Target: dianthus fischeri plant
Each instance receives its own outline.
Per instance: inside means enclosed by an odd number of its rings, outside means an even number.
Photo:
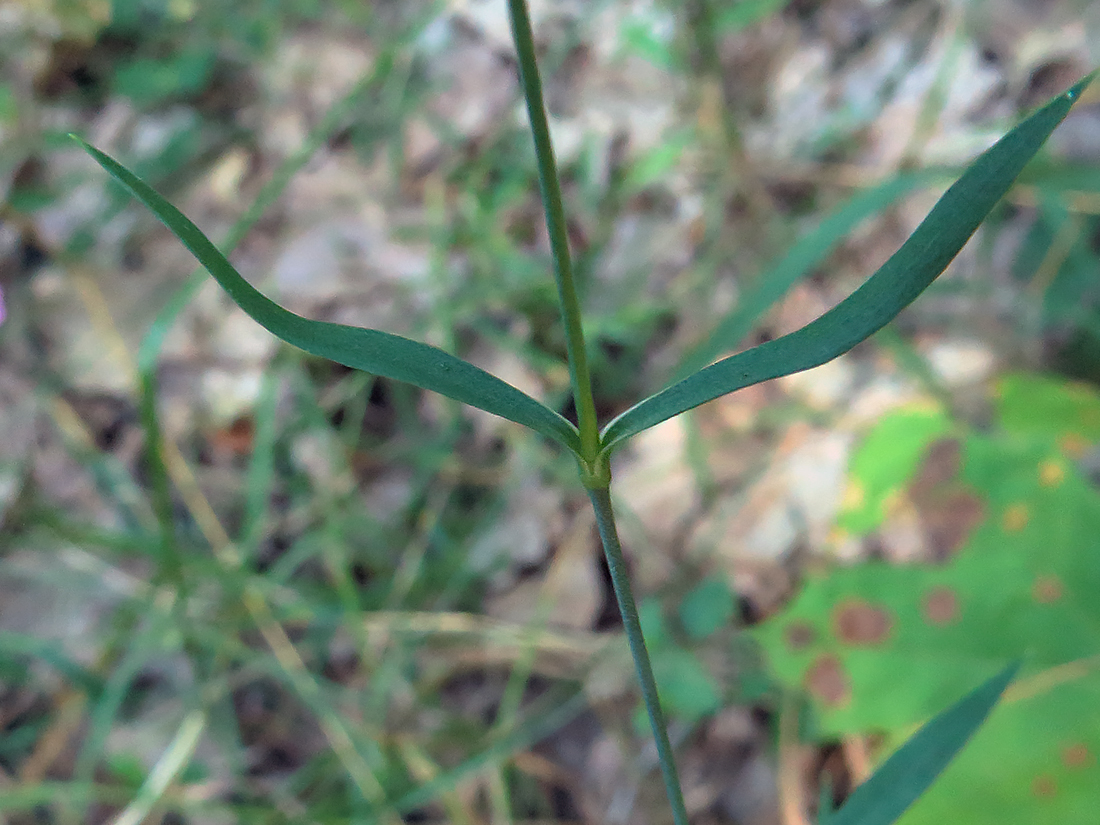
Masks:
[[[1094,75],[1085,78],[1019,124],[971,164],[894,255],[848,298],[801,329],[743,352],[719,360],[639,402],[602,426],[598,422],[581,315],[570,255],[562,197],[535,55],[534,39],[525,0],[508,0],[508,8],[535,150],[577,418],[576,425],[526,393],[466,361],[440,349],[387,332],[312,320],[298,315],[273,302],[248,283],[194,223],[128,169],[94,147],[82,142],[87,152],[167,226],[246,313],[280,339],[310,353],[371,374],[413,384],[521,424],[564,447],[576,457],[580,477],[592,505],[653,735],[674,822],[685,825],[688,819],[671,746],[616,527],[610,492],[610,455],[634,435],[711,400],[757,383],[819,366],[844,353],[891,321],[941,274],[1068,112]],[[894,821],[921,795],[983,721],[1015,673],[1015,665],[998,674],[927,723],[854,792],[839,811],[821,810],[821,821],[836,825],[883,825]]]

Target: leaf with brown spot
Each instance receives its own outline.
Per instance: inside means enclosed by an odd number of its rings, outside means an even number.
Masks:
[[[1039,798],[1046,798],[1055,796],[1057,792],[1057,784],[1054,778],[1049,775],[1041,775],[1034,780],[1032,784],[1032,793]]]
[[[902,825],[942,825],[947,822],[987,825],[1020,822],[1056,822],[1060,825],[1095,825],[1096,791],[1100,784],[1100,654],[1100,492],[1061,451],[1067,421],[1038,422],[1029,433],[1005,433],[997,421],[980,433],[947,421],[937,434],[928,416],[904,410],[867,440],[875,454],[864,456],[862,446],[853,454],[853,483],[868,491],[860,518],[841,524],[855,536],[867,536],[879,523],[871,510],[900,492],[919,508],[928,530],[942,529],[942,544],[954,550],[938,565],[865,563],[808,576],[796,599],[768,622],[750,631],[765,648],[773,671],[780,680],[809,690],[823,739],[877,731],[887,735],[882,756],[906,734],[1000,665],[1021,658],[1027,663],[1017,685],[939,782],[898,822]],[[920,437],[905,441],[904,427],[916,426]],[[907,446],[894,451],[884,433]],[[944,513],[941,529],[928,515]],[[965,528],[949,534],[950,524]]]
[[[886,609],[860,599],[850,599],[839,604],[833,613],[833,628],[836,638],[843,644],[851,645],[876,646],[883,644],[889,637],[893,621],[889,613]]]
[[[828,707],[840,707],[846,704],[850,698],[850,687],[842,665],[838,658],[834,656],[822,656],[813,663],[805,674],[804,685],[807,691]]]
[[[909,496],[920,517],[932,560],[943,561],[952,557],[965,542],[973,529],[981,522],[985,515],[983,501],[980,493],[959,480],[959,475],[962,465],[962,448],[958,439],[940,439],[929,447],[916,477],[909,488]]]
[[[960,611],[958,595],[951,587],[940,586],[932,589],[925,594],[922,604],[924,616],[928,623],[938,627],[942,627],[958,621]]]
[[[1032,592],[1033,598],[1037,603],[1044,604],[1051,604],[1061,599],[1063,595],[1064,591],[1063,585],[1057,576],[1053,575],[1045,575],[1036,577]]]
[[[792,651],[804,649],[812,645],[816,640],[816,632],[813,626],[808,623],[802,622],[794,622],[787,626],[785,636],[788,645]]]
[[[1064,765],[1068,768],[1081,768],[1091,764],[1093,760],[1092,755],[1087,746],[1082,743],[1074,743],[1063,748],[1062,753],[1062,760]]]

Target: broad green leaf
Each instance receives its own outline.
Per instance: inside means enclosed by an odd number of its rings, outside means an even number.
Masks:
[[[713,364],[630,408],[606,426],[600,442],[604,452],[611,451],[630,436],[710,400],[751,385],[818,366],[846,352],[892,320],[942,273],[1057,125],[1065,118],[1094,72],[1020,124],[979,157],[945,193],[901,248],[851,296],[810,324],[794,332]]]
[[[638,605],[638,615],[644,639],[648,648],[669,647],[675,644],[674,640],[663,615],[663,609],[659,599],[652,597],[648,597],[641,600]]]
[[[566,419],[513,386],[471,364],[434,347],[382,331],[311,320],[298,316],[268,299],[245,280],[206,236],[186,217],[148,185],[104,153],[76,138],[95,160],[153,212],[170,229],[245,312],[279,338],[310,353],[373,374],[405,382],[441,394],[531,428],[576,452],[580,446],[576,430]]]
[[[677,372],[677,379],[682,379],[704,367],[726,352],[735,348],[754,328],[760,319],[798,282],[826,259],[844,237],[863,221],[880,212],[917,188],[928,185],[944,177],[944,172],[928,171],[901,175],[855,195],[822,220],[815,229],[799,239],[781,259],[754,281],[739,298],[736,307],[718,326],[706,341],[688,355]]]
[[[724,627],[728,627],[732,622],[736,605],[728,583],[723,578],[711,577],[703,581],[685,596],[679,607],[680,620],[687,634],[693,639],[702,640]]]
[[[849,533],[865,533],[880,526],[887,516],[890,507],[904,491],[904,486],[918,466],[929,445],[949,432],[952,425],[947,415],[938,407],[905,409],[880,420],[867,435],[860,448],[852,455],[849,466],[849,483],[844,497],[846,506],[837,518],[837,527]]]
[[[1018,664],[1013,664],[927,723],[851,794],[839,811],[822,817],[819,825],[891,825],[928,789],[985,720],[1018,670]]]
[[[669,21],[660,19],[647,19],[647,15],[628,17],[621,26],[619,34],[620,48],[623,53],[636,55],[665,70],[676,70],[679,62],[676,55],[670,47],[671,39]]]
[[[1056,442],[1061,450],[1071,457],[1080,457],[1088,445],[1100,442],[1100,399],[1095,390],[1084,384],[1068,383],[1051,376],[1016,373],[1004,377],[997,383],[996,406],[998,420],[1002,428],[1011,433],[1027,437],[1045,438]]]
[[[696,137],[692,129],[684,129],[666,137],[664,141],[636,160],[630,167],[626,175],[625,185],[629,190],[642,189],[667,175],[675,166]]]
[[[652,665],[659,692],[662,708],[671,714],[685,720],[696,721],[706,715],[717,711],[721,705],[721,699],[714,679],[695,655],[689,651],[674,647],[655,649],[652,654]]]
[[[1100,493],[1072,461],[1099,442],[1100,395],[1079,385],[1061,385],[1048,378],[1012,375],[999,382],[992,431],[969,431],[957,424],[926,443],[923,460],[915,467],[906,449],[878,458],[873,477],[896,492],[900,511],[916,518],[940,560],[937,564],[901,566],[867,563],[812,576],[792,604],[751,633],[763,646],[776,678],[808,691],[824,736],[870,732],[884,733],[890,743],[992,669],[1023,658],[1028,667],[1004,704],[936,784],[900,821],[906,825],[937,825],[944,822],[991,825],[1007,822],[1057,822],[1061,825],[1089,825],[1095,821],[1095,789],[1100,786],[1100,602],[1100,558],[1095,551],[1100,528]],[[911,412],[895,413],[900,422],[915,420]]]
[[[789,4],[792,0],[741,0],[727,6],[715,16],[715,28],[720,32],[727,35],[740,31],[779,11]]]

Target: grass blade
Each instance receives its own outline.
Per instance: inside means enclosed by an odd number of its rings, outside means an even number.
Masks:
[[[279,338],[307,352],[365,372],[409,383],[441,394],[531,428],[576,452],[580,445],[576,428],[560,415],[509,384],[471,364],[430,345],[381,331],[306,319],[279,306],[249,284],[198,227],[158,193],[115,160],[74,136],[94,159],[162,221],[247,314]]]
[[[942,273],[1070,109],[1096,73],[1092,73],[1017,126],[980,156],[949,189],[899,250],[855,292],[831,310],[799,330],[715,363],[637,404],[612,421],[603,431],[600,447],[607,453],[627,438],[687,410],[741,388],[822,365],[854,347],[892,320]]]
[[[255,414],[255,429],[252,447],[252,454],[246,477],[244,519],[238,542],[244,557],[255,560],[264,532],[269,503],[276,475],[275,460],[277,429],[278,380],[273,372],[269,370],[264,375]]]
[[[820,817],[820,825],[891,825],[923,794],[982,724],[1018,670],[1020,664],[1014,663],[952,706],[929,721],[881,766],[870,778],[857,788],[837,812]]]
[[[155,808],[163,799],[171,784],[189,764],[199,743],[200,738],[207,724],[206,716],[202,711],[194,710],[185,717],[168,749],[159,758],[134,799],[114,821],[113,825],[140,825],[148,819]]]

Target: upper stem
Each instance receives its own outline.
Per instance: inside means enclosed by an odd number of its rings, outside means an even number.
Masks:
[[[536,62],[533,35],[525,0],[508,0],[513,35],[516,45],[527,110],[535,144],[541,192],[555,270],[555,277],[562,313],[573,394],[577,413],[583,475],[592,474],[599,450],[598,425],[581,319],[580,306],[575,287],[561,192],[545,108],[540,77]]]

